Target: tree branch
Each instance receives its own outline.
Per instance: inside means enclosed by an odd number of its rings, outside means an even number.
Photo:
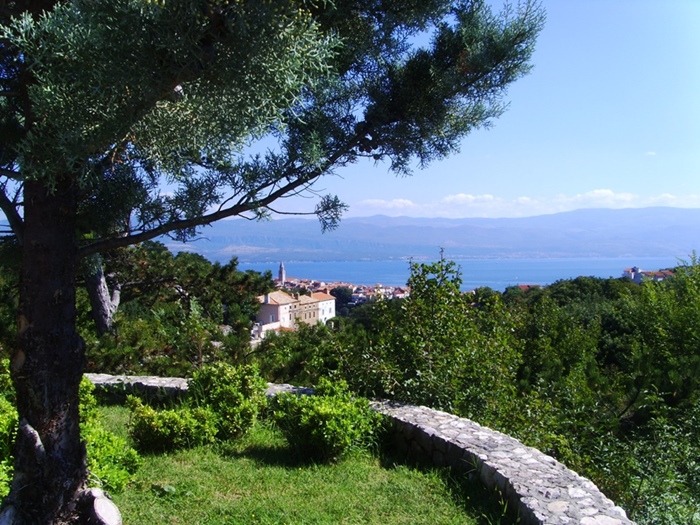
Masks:
[[[5,215],[9,223],[11,229],[20,244],[23,244],[24,223],[22,218],[19,214],[13,201],[8,198],[3,188],[0,192],[0,209]]]
[[[131,235],[116,238],[107,238],[93,242],[82,247],[79,251],[80,256],[85,256],[116,248],[123,247],[153,239],[171,232],[206,225],[221,219],[237,216],[260,209],[267,208],[277,199],[289,196],[302,190],[320,176],[328,172],[345,156],[349,155],[359,144],[371,150],[360,150],[367,153],[380,147],[382,142],[381,138],[377,144],[364,144],[370,136],[381,135],[382,128],[401,119],[390,112],[380,118],[376,115],[365,120],[362,126],[356,127],[355,133],[347,137],[342,145],[337,148],[333,154],[328,156],[323,165],[311,170],[304,175],[298,176],[297,168],[292,164],[280,175],[259,185],[253,192],[246,192],[233,204],[233,196],[220,203],[216,211],[189,219],[178,219],[163,223],[156,227]],[[470,88],[485,80],[507,61],[507,54],[499,57],[486,68],[467,79],[466,84],[455,84],[445,96],[452,98],[462,96]],[[264,198],[259,199],[255,196],[264,191],[269,191]],[[493,88],[486,86],[487,95]]]
[[[13,179],[18,179],[20,174],[17,172],[13,170],[5,168],[0,168],[0,176],[4,176]]]
[[[79,248],[79,257],[84,257],[98,253],[147,241],[174,231],[206,225],[222,219],[237,216],[256,209],[266,207],[277,199],[307,183],[309,179],[305,178],[300,178],[270,193],[264,198],[260,200],[245,200],[228,208],[220,209],[215,212],[190,219],[184,219],[168,222],[149,230],[137,234],[114,238],[103,239]],[[321,173],[315,173],[312,178],[318,177]]]
[[[274,213],[278,215],[302,216],[314,215],[317,213],[315,212],[295,212],[281,211],[268,206],[267,208]]]
[[[262,200],[244,196],[233,205],[226,208],[220,208],[214,212],[190,219],[174,220],[138,234],[102,239],[86,245],[80,248],[78,254],[81,258],[91,255],[144,242],[169,233],[173,231],[207,225],[219,220],[236,216],[262,208],[268,208],[270,204],[278,199],[294,193],[329,171],[344,156],[350,153],[357,143],[358,135],[353,135],[333,155],[329,155],[324,163],[309,173],[281,186],[276,190],[269,193]],[[287,180],[295,170],[294,165],[288,165],[288,170],[274,181],[269,181],[257,188],[256,194],[266,187],[277,185],[281,180]]]
[[[626,407],[618,414],[617,413],[617,418],[620,419],[629,411],[636,402],[640,395],[642,391],[642,389],[637,389],[634,396],[629,401]]]

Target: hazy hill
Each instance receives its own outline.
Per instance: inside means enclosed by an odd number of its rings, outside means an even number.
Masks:
[[[204,229],[200,240],[183,246],[164,239],[165,243],[174,251],[184,249],[198,252],[213,260],[226,261],[236,255],[240,261],[343,260],[414,258],[436,259],[441,247],[448,258],[499,257],[686,257],[695,249],[700,248],[700,209],[658,208],[636,209],[589,209],[534,217],[507,219],[428,219],[378,216],[344,219],[337,230],[323,234],[317,221],[306,219],[287,219],[264,222],[253,222],[239,219],[222,221]]]
[[[447,258],[522,257],[677,257],[686,259],[693,250],[700,249],[700,209],[656,207],[637,209],[590,209],[524,218],[492,219],[429,219],[379,216],[344,219],[337,230],[322,234],[318,221],[311,219],[287,219],[264,222],[255,222],[239,219],[221,221],[203,229],[200,240],[183,245],[166,238],[160,239],[173,251],[185,250],[198,252],[212,260],[226,262],[235,256],[244,262],[277,261],[381,260],[407,258],[434,260],[442,247]],[[7,222],[0,221],[1,230],[7,232]]]

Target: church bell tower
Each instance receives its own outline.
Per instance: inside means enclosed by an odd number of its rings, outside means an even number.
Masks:
[[[285,269],[284,264],[285,263],[281,262],[279,268],[278,276],[278,280],[280,284],[280,286],[284,286],[285,285],[286,277],[286,273]]]

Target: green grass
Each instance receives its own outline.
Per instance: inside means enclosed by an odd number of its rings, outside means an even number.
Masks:
[[[398,524],[485,524],[510,523],[501,516],[502,508],[479,490],[473,487],[474,494],[446,470],[414,468],[383,456],[379,458],[367,452],[354,454],[335,464],[321,465],[306,462],[294,454],[278,431],[265,423],[260,423],[238,442],[215,446],[207,446],[168,454],[144,456],[143,465],[128,489],[112,497],[120,509],[125,523],[131,525],[172,524]],[[109,428],[123,432],[129,412],[122,407],[101,408],[105,423]]]

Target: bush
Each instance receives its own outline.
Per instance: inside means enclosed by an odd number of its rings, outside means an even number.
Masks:
[[[15,407],[8,401],[4,398],[0,397],[0,460],[10,457],[12,454],[12,449],[18,422],[18,417]]]
[[[15,400],[15,390],[11,378],[9,367],[9,359],[0,359],[0,396],[13,404]],[[2,352],[2,348],[0,346],[0,352]]]
[[[209,409],[197,407],[193,408],[185,407],[158,411],[142,402],[139,398],[130,395],[127,399],[127,405],[132,412],[129,424],[129,432],[138,449],[143,452],[159,452],[192,447],[213,442],[217,432],[217,415]]]
[[[82,427],[82,437],[86,441],[88,456],[88,467],[92,481],[105,489],[119,492],[123,490],[131,479],[131,475],[136,472],[141,463],[141,459],[137,452],[129,446],[126,440],[106,430],[100,424],[89,424]]]
[[[244,433],[252,426],[266,402],[265,392],[266,384],[253,366],[234,367],[224,363],[207,365],[196,371],[188,387],[188,396],[184,406],[173,409],[159,411],[145,404],[134,396],[127,397],[127,405],[132,413],[128,431],[140,451],[154,452],[192,447],[213,442],[217,439],[224,440],[231,439]]]
[[[195,372],[188,386],[188,397],[193,405],[206,407],[215,413],[217,418],[217,437],[222,440],[232,439],[246,432],[256,420],[267,401],[265,394],[267,385],[260,375],[256,367],[248,365],[237,367],[223,363],[217,363],[205,366]]]
[[[12,447],[17,427],[17,413],[13,405],[3,397],[0,397],[0,499],[9,493],[9,488],[12,476]]]
[[[9,361],[3,358],[0,362],[0,498],[4,497],[8,494],[12,477],[13,469],[13,445],[18,425],[18,416],[14,405],[15,395],[15,391],[11,381],[9,369]]]
[[[93,481],[104,489],[115,491],[120,491],[125,488],[132,475],[138,468],[140,464],[140,458],[136,450],[129,446],[127,440],[104,429],[98,419],[97,402],[94,393],[94,386],[85,376],[80,383],[80,402],[81,436],[86,443],[89,472]]]
[[[348,391],[345,382],[333,384],[323,378],[317,387],[317,396],[299,396],[288,393],[277,395],[273,402],[272,410],[273,418],[292,447],[305,456],[324,461],[334,461],[350,450],[358,448],[368,448],[377,444],[383,419],[381,415],[372,410],[366,398],[354,398]]]

